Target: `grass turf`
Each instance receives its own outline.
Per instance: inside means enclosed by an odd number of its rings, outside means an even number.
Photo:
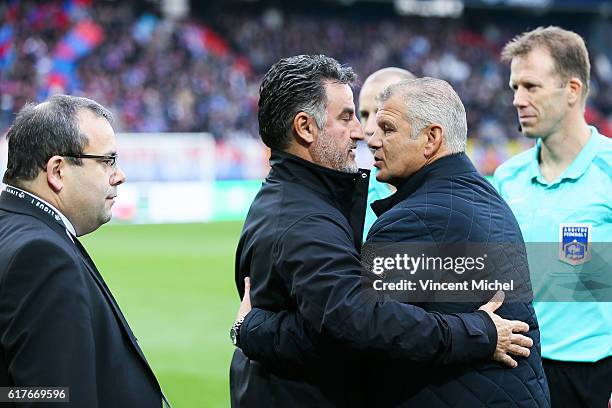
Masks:
[[[125,314],[165,392],[174,407],[229,407],[229,365],[233,349],[228,334],[239,304],[234,283],[234,255],[242,223],[230,222],[204,224],[146,225],[108,225],[82,240]]]

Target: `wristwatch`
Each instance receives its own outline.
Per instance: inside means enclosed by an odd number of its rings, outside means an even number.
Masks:
[[[240,335],[240,329],[242,324],[244,320],[244,316],[235,321],[233,325],[230,330],[230,337],[233,345],[237,347],[239,347]]]

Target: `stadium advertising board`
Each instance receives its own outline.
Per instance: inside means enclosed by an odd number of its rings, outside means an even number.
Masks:
[[[218,143],[209,133],[176,134],[158,133],[124,134],[117,134],[121,167],[127,175],[128,182],[121,186],[117,201],[113,209],[115,222],[148,223],[201,222],[223,220],[243,220],[252,200],[259,189],[268,169],[268,154],[262,143],[251,138]]]
[[[128,183],[122,186],[113,210],[116,220],[140,223],[187,222],[208,221],[212,214],[212,191],[215,174],[215,142],[211,135],[206,133],[182,134],[145,133],[137,134],[117,134],[120,165],[128,177]]]
[[[120,165],[129,180],[122,186],[113,210],[115,222],[142,223],[195,222],[244,219],[251,203],[268,171],[268,160],[269,154],[262,143],[252,138],[236,139],[222,143],[217,142],[207,133],[188,134],[146,133],[139,134],[119,133],[117,137],[119,147]],[[521,142],[511,141],[502,145],[488,146],[469,140],[467,152],[483,175],[490,175],[499,164],[530,146],[528,141]],[[365,168],[371,167],[372,161],[371,154],[365,144],[360,142],[357,155],[359,166]],[[5,174],[8,145],[3,137],[0,141],[0,174]]]
[[[209,182],[215,178],[215,141],[209,133],[121,133],[117,135],[121,167],[128,176],[131,183],[138,182]]]

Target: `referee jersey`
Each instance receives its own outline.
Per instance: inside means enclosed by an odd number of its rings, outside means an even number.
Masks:
[[[363,240],[365,243],[369,230],[377,219],[376,215],[370,205],[375,201],[386,198],[391,195],[392,191],[387,184],[376,180],[377,168],[373,167],[371,171],[369,180],[367,201],[365,219],[363,236]]]
[[[591,135],[587,143],[569,167],[555,180],[549,183],[542,176],[539,168],[540,138],[533,148],[512,158],[500,166],[495,173],[493,183],[503,198],[507,201],[518,221],[529,250],[542,252],[548,245],[557,248],[552,256],[538,256],[534,264],[530,256],[530,263],[535,299],[550,300],[556,294],[563,300],[569,300],[572,294],[546,293],[552,287],[573,291],[579,301],[582,294],[591,291],[612,291],[612,287],[602,284],[589,286],[589,282],[609,282],[612,277],[612,263],[604,261],[592,251],[585,257],[584,243],[612,243],[612,140],[602,135],[593,127],[589,127]],[[562,301],[535,301],[534,305],[540,327],[543,358],[563,361],[594,362],[612,355],[612,302]],[[612,244],[604,244],[609,250]],[[609,258],[612,253],[602,255]],[[598,261],[601,267],[595,268]]]

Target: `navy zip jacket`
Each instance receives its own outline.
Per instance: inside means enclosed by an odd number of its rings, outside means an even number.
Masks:
[[[285,153],[273,151],[271,159],[272,168],[262,188],[253,202],[243,228],[236,255],[236,285],[242,298],[244,276],[251,276],[251,300],[254,308],[246,317],[240,331],[240,349],[236,350],[231,363],[230,380],[232,406],[276,407],[297,406],[362,406],[367,404],[366,370],[369,356],[433,365],[462,363],[489,360],[496,348],[497,336],[494,324],[485,312],[465,313],[458,311],[445,314],[394,301],[362,285],[362,269],[359,257],[368,178],[367,170],[352,174],[327,169]]]
[[[479,174],[467,156],[462,153],[441,158],[409,177],[393,196],[373,203],[372,208],[379,217],[368,234],[368,242],[429,242],[439,244],[476,243],[486,249],[490,261],[495,261],[495,278],[510,276],[529,283],[529,271],[522,235],[518,224],[509,207],[490,184]],[[367,398],[371,406],[436,407],[550,407],[550,396],[541,360],[540,334],[535,312],[530,301],[506,301],[496,312],[503,318],[524,321],[531,327],[526,335],[532,338],[534,345],[528,358],[513,356],[519,366],[512,369],[493,361],[474,361],[467,364],[450,365],[442,368],[430,366],[414,368],[416,376],[410,374],[407,387],[406,364],[397,360],[387,363],[372,361],[367,375],[376,386],[369,388]],[[420,304],[427,310],[445,313],[466,312],[480,305],[468,302]]]

